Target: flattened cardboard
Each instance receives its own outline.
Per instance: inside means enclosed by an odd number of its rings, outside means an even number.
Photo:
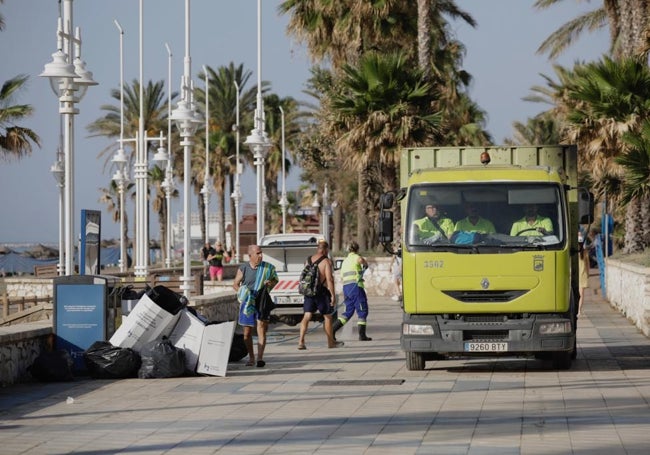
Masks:
[[[187,370],[193,372],[196,370],[205,326],[204,322],[187,310],[181,310],[180,316],[169,337],[170,340],[175,347],[185,350],[185,362]]]
[[[205,326],[198,360],[197,373],[225,377],[236,324],[235,321],[221,323]]]
[[[123,319],[121,326],[118,328],[109,341],[114,346],[125,348],[131,348],[138,353],[146,343],[169,335],[180,316],[180,312],[174,315],[165,310],[152,300],[145,294],[140,299],[129,315]]]

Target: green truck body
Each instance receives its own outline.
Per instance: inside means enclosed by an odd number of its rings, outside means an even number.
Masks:
[[[422,370],[427,360],[441,359],[456,355],[464,356],[531,355],[550,360],[555,368],[569,368],[576,352],[577,300],[577,240],[580,220],[589,220],[590,200],[579,204],[583,197],[577,187],[577,150],[575,146],[514,146],[510,147],[429,147],[404,149],[401,153],[400,182],[401,247],[403,274],[403,316],[401,346],[405,352],[408,370]],[[387,215],[389,204],[383,204],[380,222],[380,240],[392,240],[393,214]],[[440,218],[431,217],[429,210],[440,212]],[[526,224],[524,216],[530,216],[533,224]]]

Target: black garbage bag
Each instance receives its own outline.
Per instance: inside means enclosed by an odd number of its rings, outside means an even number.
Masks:
[[[155,340],[144,345],[140,352],[142,362],[137,376],[144,379],[149,378],[166,378],[183,376],[185,372],[185,354],[183,349],[176,348],[166,336],[159,340]]]
[[[46,351],[39,354],[34,361],[34,362],[28,369],[31,375],[36,379],[43,382],[60,382],[71,381],[74,379],[73,372],[73,361],[67,350],[57,350],[55,351]]]
[[[95,341],[83,354],[84,361],[89,374],[92,378],[99,379],[111,379],[130,378],[137,377],[138,371],[141,365],[141,359],[139,354],[131,348],[123,348],[114,346],[110,343],[105,341]]]
[[[174,315],[181,311],[188,301],[181,295],[162,285],[158,285],[146,290],[146,295],[159,306],[168,312]]]
[[[248,355],[248,353],[244,341],[243,334],[234,333],[231,348],[229,355],[229,362],[236,362],[242,359]]]

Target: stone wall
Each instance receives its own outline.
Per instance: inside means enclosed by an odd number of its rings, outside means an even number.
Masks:
[[[610,304],[619,311],[638,327],[646,336],[650,336],[650,268],[623,262],[608,258],[605,271],[606,297]]]
[[[41,322],[29,323],[7,327],[0,327],[0,388],[14,383],[31,381],[32,378],[28,370],[38,355],[48,348],[52,332],[51,321],[39,321]]]

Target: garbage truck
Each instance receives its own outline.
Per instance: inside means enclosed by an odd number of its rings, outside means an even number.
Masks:
[[[381,194],[378,228],[379,240],[388,248],[395,245],[394,232],[399,232],[403,267],[401,344],[408,370],[423,370],[427,360],[442,360],[454,356],[532,356],[549,361],[555,369],[569,369],[576,354],[576,341],[578,290],[578,225],[591,223],[593,216],[593,198],[589,192],[577,187],[577,148],[573,145],[543,146],[423,147],[402,149],[400,159],[400,188]],[[398,217],[400,230],[395,224]]]

